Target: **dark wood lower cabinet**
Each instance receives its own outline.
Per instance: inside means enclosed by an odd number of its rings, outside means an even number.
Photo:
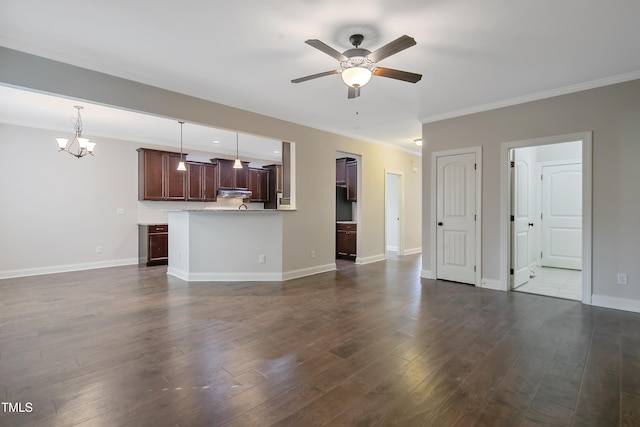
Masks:
[[[352,223],[337,223],[336,228],[337,232],[336,241],[336,257],[351,257],[355,258],[357,254],[357,225]]]
[[[168,225],[165,224],[161,225],[139,225],[139,262],[148,266],[168,264]]]

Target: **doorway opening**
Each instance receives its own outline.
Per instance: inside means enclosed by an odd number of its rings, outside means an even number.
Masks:
[[[395,258],[404,254],[403,235],[403,172],[385,171],[385,254],[386,258]]]
[[[503,157],[506,161],[503,179],[506,201],[503,205],[503,213],[506,218],[506,239],[503,243],[506,290],[516,291],[576,300],[590,303],[591,287],[591,236],[590,231],[591,213],[591,150],[590,132],[503,144]]]
[[[336,260],[344,260],[352,262],[357,262],[358,246],[358,230],[360,214],[359,209],[358,198],[361,193],[361,185],[360,181],[361,171],[361,156],[342,152],[336,152]]]

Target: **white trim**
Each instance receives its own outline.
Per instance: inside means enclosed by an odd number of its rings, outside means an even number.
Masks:
[[[404,195],[405,191],[404,186],[404,172],[390,169],[385,169],[384,174],[384,193],[385,197],[384,210],[385,225],[384,232],[385,246],[386,242],[387,231],[386,227],[387,221],[387,179],[389,174],[395,175],[399,176],[399,210],[398,214],[400,219],[398,240],[398,247],[395,249],[391,249],[387,246],[387,250],[393,250],[397,251],[399,255],[406,255],[404,248],[404,217],[405,199]]]
[[[430,279],[434,279],[433,272],[430,270],[422,269],[421,272],[420,276],[421,278]]]
[[[54,266],[30,268],[26,269],[0,271],[0,279],[5,279],[32,276],[79,271],[96,269],[131,265],[135,265],[139,263],[139,258],[133,258],[87,263],[62,265]]]
[[[332,263],[306,268],[294,270],[286,271],[282,273],[282,281],[285,281],[308,276],[332,271],[336,271],[336,262]]]
[[[640,313],[640,300],[634,300],[623,298],[614,297],[602,295],[597,295],[592,295],[592,300],[591,304],[595,306],[626,311]]]
[[[355,264],[362,265],[386,260],[386,258],[385,254],[377,254],[379,255],[375,255],[366,257],[356,257],[355,262]]]
[[[509,151],[512,149],[569,142],[582,141],[582,167],[583,171],[582,186],[582,253],[583,257],[582,274],[582,303],[587,304],[592,304],[592,168],[592,131],[576,133],[501,143],[501,223],[500,256],[500,280],[503,290],[508,290],[509,276],[510,209],[509,205],[510,195],[509,162]]]
[[[329,264],[285,272],[281,273],[277,272],[267,273],[232,273],[206,272],[190,273],[186,271],[170,267],[167,270],[167,274],[185,281],[194,282],[210,281],[217,282],[233,282],[256,281],[285,281],[293,279],[312,275],[336,270],[336,263]]]
[[[591,81],[546,91],[539,92],[531,94],[477,106],[421,118],[420,122],[424,124],[477,113],[525,103],[529,102],[582,91],[624,82],[639,79],[640,77],[640,72],[636,71],[619,75]]]
[[[464,148],[439,151],[431,152],[431,215],[430,228],[431,232],[430,245],[431,252],[430,261],[432,272],[432,277],[437,279],[437,258],[436,231],[437,213],[436,209],[437,197],[437,158],[447,156],[465,154],[471,153],[475,154],[476,163],[477,167],[476,172],[476,225],[475,229],[476,235],[475,261],[476,269],[474,286],[481,286],[482,270],[482,175],[482,146],[473,146]]]
[[[481,287],[487,289],[495,290],[500,291],[505,291],[503,284],[500,281],[496,280],[489,279],[483,278],[481,283]]]
[[[422,253],[422,249],[421,247],[417,247],[417,248],[406,249],[405,248],[404,253],[405,257],[407,255],[419,254]]]
[[[394,252],[398,252],[398,247],[396,246],[387,246],[386,249],[386,251]]]

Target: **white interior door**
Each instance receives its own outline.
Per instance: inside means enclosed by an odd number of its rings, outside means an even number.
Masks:
[[[401,233],[400,229],[401,213],[401,176],[400,174],[386,172],[385,199],[385,233],[386,251],[397,252],[402,255],[401,250],[400,237]]]
[[[542,266],[572,269],[582,269],[582,166],[579,162],[570,164],[548,165],[542,165],[542,251],[541,262]]]
[[[455,155],[437,157],[436,192],[436,278],[471,284],[475,284],[475,262],[476,234],[475,228],[476,208],[476,176],[474,166],[476,162],[475,152]]]
[[[530,278],[529,259],[529,227],[531,214],[530,199],[530,166],[523,156],[519,154],[519,150],[513,150],[512,187],[512,195],[511,200],[512,206],[511,213],[513,217],[511,235],[512,239],[511,246],[512,251],[511,258],[511,268],[513,271],[513,289],[527,282]]]

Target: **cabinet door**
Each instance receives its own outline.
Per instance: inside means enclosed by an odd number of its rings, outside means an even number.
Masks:
[[[164,153],[153,151],[139,151],[139,200],[164,200],[163,180],[164,174]]]
[[[351,201],[353,202],[357,201],[357,162],[350,162],[346,164],[346,172],[347,188],[346,197],[347,201]]]
[[[148,259],[150,263],[168,260],[168,233],[150,233],[148,237]]]
[[[347,184],[346,183],[346,158],[338,158],[340,159],[336,159],[336,184],[341,185]]]
[[[202,200],[203,190],[203,173],[204,165],[199,163],[189,162],[187,164],[187,173],[188,177],[187,182],[187,201],[198,201]]]
[[[243,167],[240,169],[233,169],[235,172],[235,184],[234,188],[238,189],[242,189],[249,190],[249,162],[241,162]]]
[[[358,254],[356,252],[357,233],[355,232],[347,231],[349,232],[346,232],[347,237],[346,239],[347,241],[346,246],[347,244],[346,250],[349,256],[354,257]]]
[[[166,153],[165,183],[165,196],[166,200],[186,200],[186,175],[185,171],[178,171],[177,167],[180,160],[180,155],[175,155],[171,153]]]
[[[252,193],[251,200],[253,202],[267,202],[269,198],[269,171],[264,169],[259,169],[249,168],[249,188]]]
[[[202,197],[203,201],[217,201],[217,192],[218,188],[217,179],[217,166],[213,164],[203,164],[202,175]]]
[[[216,163],[218,170],[218,182],[219,188],[226,189],[233,189],[235,182],[235,173],[233,167],[233,161],[228,160],[224,159],[217,159]]]

